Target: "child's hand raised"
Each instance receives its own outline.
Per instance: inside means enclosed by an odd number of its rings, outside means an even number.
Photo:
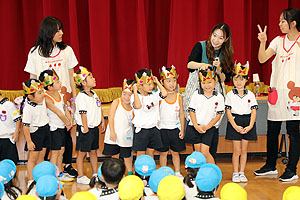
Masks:
[[[159,84],[159,82],[156,76],[153,76],[153,79],[154,83]]]
[[[137,84],[135,84],[137,83],[133,84],[132,88],[133,86],[133,91],[136,92],[137,92]]]
[[[264,31],[263,32],[260,26],[261,25],[257,25],[258,29],[259,29],[258,38],[260,42],[266,42],[267,40],[267,36],[266,32],[267,30],[267,26],[264,27]]]

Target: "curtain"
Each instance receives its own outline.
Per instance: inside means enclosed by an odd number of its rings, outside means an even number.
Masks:
[[[184,88],[189,73],[186,68],[188,57],[192,48],[197,41],[207,40],[211,30],[215,24],[224,22],[228,24],[232,31],[234,51],[234,59],[243,64],[249,59],[250,65],[250,79],[253,73],[259,73],[261,81],[269,84],[271,69],[271,59],[263,65],[259,64],[257,57],[259,44],[257,37],[258,30],[257,25],[268,26],[268,44],[275,37],[281,34],[278,26],[280,13],[284,9],[291,7],[300,7],[299,0],[205,0],[74,0],[0,0],[0,14],[1,20],[0,43],[1,69],[0,90],[22,90],[22,82],[30,77],[24,70],[29,50],[33,46],[38,35],[39,25],[42,19],[47,16],[54,16],[62,21],[64,28],[63,41],[72,47],[80,64],[90,69],[97,81],[97,88],[102,89],[121,86],[124,78],[133,79],[136,71],[142,68],[151,68],[155,76],[159,76],[159,69],[163,66],[169,66],[173,65],[177,68],[179,75],[179,84]]]

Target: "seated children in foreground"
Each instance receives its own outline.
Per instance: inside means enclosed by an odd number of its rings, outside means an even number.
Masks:
[[[246,190],[239,185],[240,184],[234,183],[226,183],[222,188],[220,192],[220,194],[221,200],[247,200],[247,194]]]
[[[144,185],[143,182],[138,176],[134,175],[130,175],[125,177],[120,181],[118,188],[118,189],[120,200],[139,200],[142,198],[144,189]]]
[[[38,195],[41,200],[53,200],[60,199],[60,197],[62,190],[62,185],[56,177],[49,175],[45,175],[38,179],[36,186],[36,191]]]
[[[159,200],[180,200],[184,199],[185,195],[185,193],[181,179],[175,176],[166,176],[160,181],[157,192],[157,197],[158,195]]]

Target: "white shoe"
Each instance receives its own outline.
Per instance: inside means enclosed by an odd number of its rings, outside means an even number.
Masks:
[[[248,180],[244,174],[240,174],[239,176],[240,178],[240,182],[248,182]]]
[[[232,182],[238,183],[241,182],[240,176],[238,175],[233,175],[232,180]]]
[[[175,176],[181,179],[182,181],[184,178],[180,172],[176,173],[175,172]]]
[[[77,177],[77,183],[82,184],[88,185],[90,183],[90,179],[88,177],[84,176],[80,177]]]
[[[75,179],[69,176],[64,173],[63,173],[61,174],[60,175],[58,178],[60,181],[67,182],[71,182]]]

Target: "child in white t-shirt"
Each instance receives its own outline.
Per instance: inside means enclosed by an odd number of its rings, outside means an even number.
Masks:
[[[108,128],[106,130],[104,142],[104,148],[102,154],[105,155],[110,155],[116,158],[120,157],[124,158],[124,162],[127,169],[128,176],[132,174],[132,161],[131,157],[133,137],[132,118],[133,120],[133,110],[130,103],[130,98],[132,94],[132,88],[134,81],[129,79],[129,80],[124,79],[122,93],[120,98],[114,100],[110,108],[110,112],[108,118],[109,119]]]

